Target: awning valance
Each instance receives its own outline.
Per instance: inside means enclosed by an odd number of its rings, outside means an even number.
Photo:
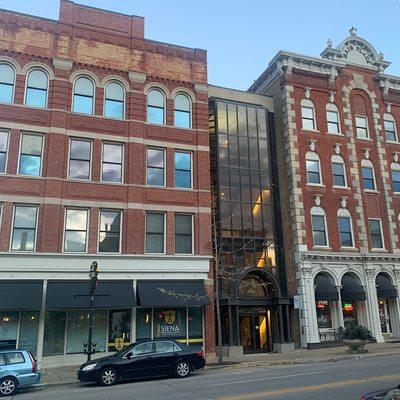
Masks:
[[[378,299],[383,299],[396,298],[398,295],[396,287],[393,284],[389,276],[385,275],[386,274],[379,273],[376,278],[377,295]]]
[[[40,310],[42,303],[43,281],[17,281],[11,280],[9,281],[0,281],[0,309],[9,311],[16,310]]]
[[[90,299],[89,294],[89,281],[49,281],[47,286],[46,309],[85,309],[89,308]],[[134,294],[133,281],[107,281],[99,280],[96,289],[94,303],[94,308],[128,308],[136,305],[136,300]]]
[[[366,300],[366,295],[365,291],[358,281],[356,277],[350,274],[345,274],[342,278],[341,283],[342,287],[341,292],[341,297],[342,301],[361,301]]]
[[[314,280],[315,290],[315,301],[338,301],[339,299],[338,291],[331,281],[327,275],[320,273],[316,275]]]
[[[173,280],[150,280],[148,281],[138,281],[137,285],[138,305],[142,307],[160,307],[183,306],[200,306],[210,303],[204,287],[204,282],[200,280]]]

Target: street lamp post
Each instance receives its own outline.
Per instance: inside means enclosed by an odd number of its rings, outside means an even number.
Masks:
[[[95,294],[98,278],[98,265],[96,261],[93,261],[90,267],[89,276],[90,280],[89,293],[90,300],[89,321],[88,339],[87,348],[87,361],[90,361],[93,353],[94,355],[94,347],[97,345],[93,341],[93,325],[94,303]]]

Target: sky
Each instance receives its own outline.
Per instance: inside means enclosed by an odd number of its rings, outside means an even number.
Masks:
[[[399,46],[400,32],[400,0],[212,0],[78,0],[74,2],[132,15],[139,15],[145,17],[145,37],[151,39],[191,47],[202,48],[208,50],[208,79],[211,84],[244,90],[261,74],[275,54],[282,49],[317,57],[326,46],[327,39],[331,37],[334,47],[349,35],[349,30],[352,25],[358,29],[358,35],[371,43],[378,52],[383,52],[386,60],[393,62],[385,72],[400,76],[400,50]],[[58,20],[59,8],[59,0],[0,0],[0,8],[17,11]]]

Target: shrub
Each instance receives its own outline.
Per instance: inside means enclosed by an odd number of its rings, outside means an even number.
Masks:
[[[355,340],[370,341],[374,338],[370,330],[367,328],[363,326],[359,325],[355,323],[352,323],[345,328],[339,328],[339,334],[341,338],[341,339],[350,340]]]

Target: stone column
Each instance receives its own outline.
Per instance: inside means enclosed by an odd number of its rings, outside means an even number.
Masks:
[[[46,303],[47,285],[47,280],[43,280],[43,284],[42,301],[39,319],[39,323],[37,341],[37,352],[36,356],[38,363],[39,368],[42,368],[43,346],[44,342],[45,316]]]
[[[371,322],[370,328],[378,343],[379,342],[384,342],[384,340],[381,329],[379,315],[379,310],[377,294],[375,276],[374,270],[370,269],[366,269],[366,275],[367,283],[366,287],[367,295],[367,308],[369,312],[370,316],[370,324]]]
[[[344,320],[342,306],[341,291],[342,285],[338,285],[336,286],[338,293],[338,305],[337,309],[338,315],[338,321],[339,327],[344,327]]]

